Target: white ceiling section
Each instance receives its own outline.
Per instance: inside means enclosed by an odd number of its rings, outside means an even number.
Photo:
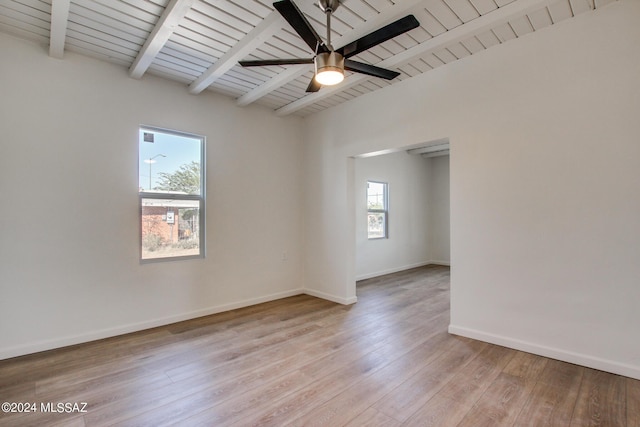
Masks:
[[[184,83],[189,92],[196,94],[206,89],[236,98],[239,107],[255,103],[274,109],[279,115],[294,114],[305,116],[422,73],[605,5],[616,0],[394,0],[345,0],[332,17],[332,45],[340,47],[408,14],[414,14],[420,23],[419,27],[357,55],[352,59],[402,72],[394,81],[347,72],[343,83],[308,94],[304,92],[313,74],[313,65],[298,65],[243,68],[237,62],[242,59],[308,58],[313,56],[305,43],[273,7],[271,0],[0,0],[0,31],[47,45],[50,56],[64,59],[64,50],[91,56],[127,67],[132,78],[139,78],[148,73]],[[320,35],[326,33],[326,17],[313,0],[294,0]]]

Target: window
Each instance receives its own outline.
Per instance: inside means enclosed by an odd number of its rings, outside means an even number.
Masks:
[[[367,183],[367,192],[368,238],[373,239],[388,238],[388,183],[369,181]]]
[[[139,130],[139,180],[141,260],[197,258],[204,256],[204,169],[204,152],[205,140],[202,136],[142,126]]]

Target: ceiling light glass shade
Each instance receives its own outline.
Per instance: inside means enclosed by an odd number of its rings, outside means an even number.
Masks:
[[[316,81],[322,85],[330,86],[340,83],[344,78],[344,60],[343,56],[336,52],[325,52],[317,55],[315,59],[316,72],[315,77]]]

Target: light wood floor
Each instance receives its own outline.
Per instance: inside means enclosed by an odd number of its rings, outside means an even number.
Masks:
[[[0,362],[0,402],[36,402],[38,413],[0,415],[0,426],[91,426],[114,425],[131,426],[198,425],[221,426],[395,426],[406,425],[457,426],[640,426],[640,381],[606,373],[447,334],[449,315],[449,269],[435,265],[359,282],[357,305],[343,306],[307,296],[299,296],[115,338]],[[39,412],[41,403],[87,403],[86,413],[57,414]]]

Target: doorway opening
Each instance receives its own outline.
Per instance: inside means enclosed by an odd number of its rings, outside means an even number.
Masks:
[[[353,209],[355,216],[355,277],[357,281],[431,264],[450,266],[450,195],[449,140],[445,139],[398,149],[355,156],[353,166]],[[384,182],[387,188],[386,239],[369,239],[368,232],[371,213],[368,208],[368,182]]]

